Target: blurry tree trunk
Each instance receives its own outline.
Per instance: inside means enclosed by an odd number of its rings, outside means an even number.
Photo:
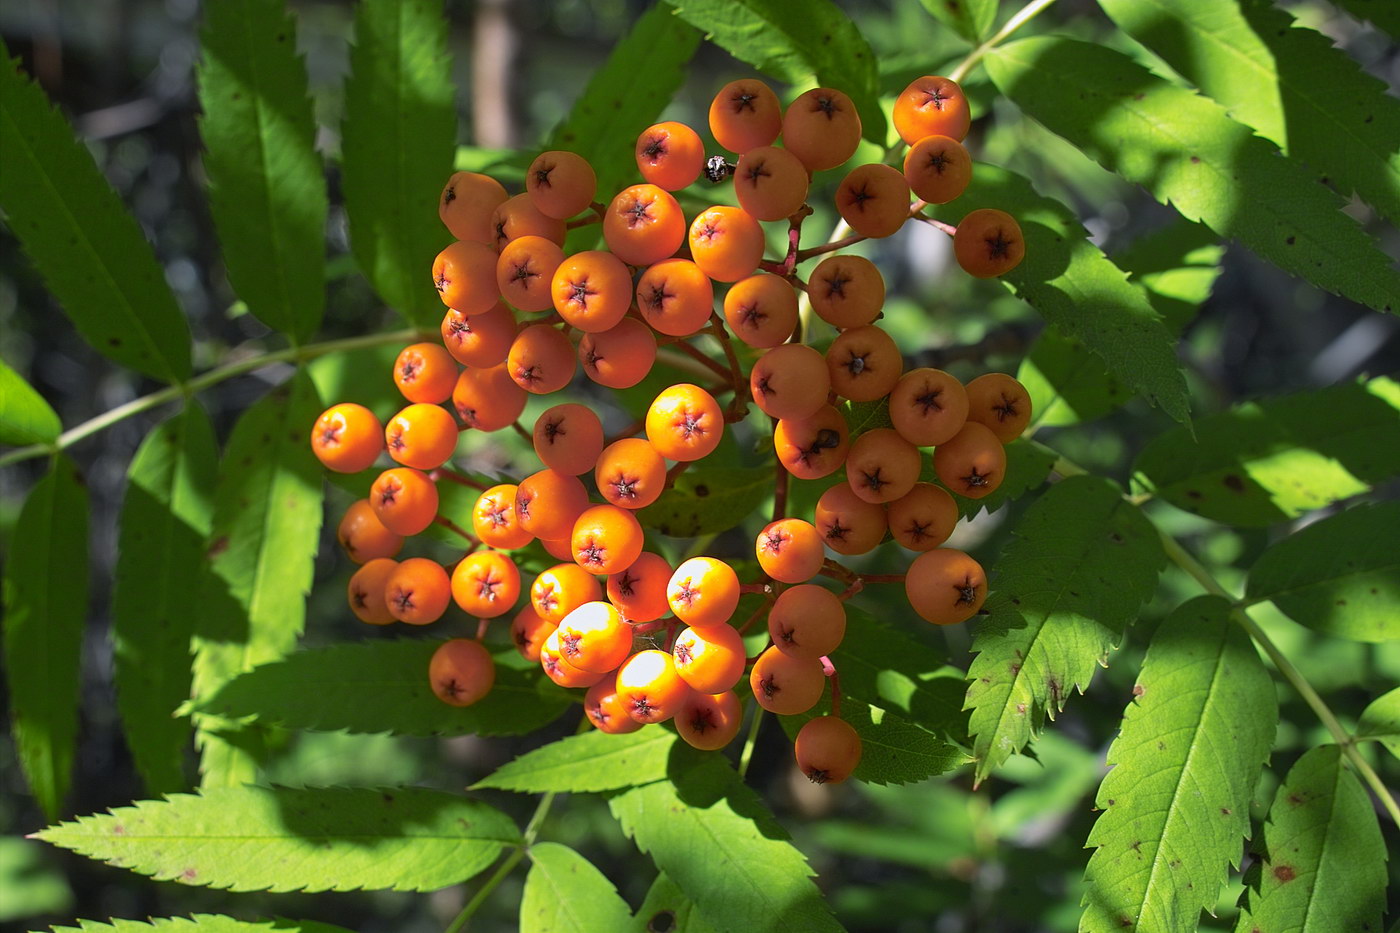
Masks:
[[[513,66],[519,47],[518,32],[510,14],[511,0],[477,0],[473,35],[472,78],[472,97],[473,141],[476,146],[498,148],[513,147],[516,143],[517,128],[511,92]]]

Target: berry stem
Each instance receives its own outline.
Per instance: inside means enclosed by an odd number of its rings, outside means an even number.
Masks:
[[[518,419],[512,423],[511,427],[517,434],[529,442],[533,445],[533,434],[523,426]]]
[[[753,707],[754,710],[749,730],[739,759],[738,772],[742,781],[745,777],[750,764],[763,717],[766,711],[755,703]]]
[[[605,439],[605,447],[619,440],[633,437],[644,429],[645,423],[643,420],[636,420],[627,425],[622,431],[611,437]]]
[[[712,312],[707,331],[718,340],[725,354],[729,369],[727,377],[734,390],[734,395],[726,421],[733,423],[740,421],[747,415],[748,408],[746,401],[748,382],[744,376],[736,353],[723,322],[717,313]]]
[[[774,596],[771,591],[765,594],[766,597],[764,601],[737,630],[740,635],[745,634],[753,625],[757,621],[768,613]]]
[[[760,582],[756,583],[741,584],[739,590],[741,594],[767,594],[771,592],[771,585],[765,582]]]
[[[940,230],[950,236],[956,235],[957,227],[919,213],[921,214],[912,215],[912,219],[920,221],[933,227]]]
[[[456,470],[443,466],[429,472],[429,478],[435,480],[446,479],[455,483],[482,491],[491,488],[486,484]]]
[[[464,539],[468,544],[467,554],[481,547],[482,543],[477,537],[463,529],[448,518],[442,515],[438,515],[434,517],[434,522],[446,528]]]
[[[475,637],[477,641],[483,641],[487,632],[490,620],[486,618],[479,618],[477,630]]]
[[[540,825],[548,813],[556,796],[553,791],[543,795],[524,831],[522,844],[514,847],[506,858],[446,928],[445,933],[460,933],[490,895],[522,860],[537,837]]]
[[[677,341],[673,346],[678,350],[703,364],[710,370],[727,382],[730,378],[730,373],[721,365],[696,347],[683,341]]]
[[[676,479],[678,477],[690,467],[693,461],[678,461],[667,470],[664,488],[668,489],[673,487]]]
[[[824,674],[831,682],[831,717],[840,718],[841,692],[839,682],[839,674],[828,656],[822,656],[820,660]]]
[[[961,82],[968,72],[990,51],[1045,9],[1056,0],[1032,0],[1008,20],[997,32],[968,54],[948,75],[949,80]]]

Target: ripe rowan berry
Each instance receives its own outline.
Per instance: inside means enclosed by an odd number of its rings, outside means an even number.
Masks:
[[[1018,266],[1024,257],[1025,249],[1024,237],[1018,223],[1007,213],[992,209],[980,209],[971,212],[959,223],[953,238],[954,255],[961,268],[973,277],[988,278],[1001,276]]]
[[[886,294],[886,286],[881,274],[873,262],[860,256],[842,254],[831,256],[821,261],[810,274],[807,292],[814,312],[825,321],[836,327],[844,329],[871,324],[880,313]]]
[[[540,650],[540,664],[546,675],[558,685],[566,688],[591,687],[608,679],[608,675],[584,671],[572,665],[564,656],[560,640],[560,634],[557,629],[548,635]]]
[[[657,352],[656,339],[650,327],[633,318],[623,318],[615,326],[601,333],[584,333],[578,347],[578,356],[585,375],[596,383],[611,388],[628,388],[640,382],[652,368]]]
[[[970,110],[965,96],[958,83],[942,76],[923,76],[911,82],[897,98],[893,108],[893,122],[896,130],[906,143],[914,145],[927,136],[940,135],[960,141],[966,137],[970,124]]]
[[[988,427],[1001,443],[1006,444],[1020,436],[1028,425],[1032,415],[1032,406],[1029,394],[1018,380],[1005,373],[987,373],[972,380],[966,387],[969,404],[968,420],[980,423]]]
[[[658,332],[673,336],[690,336],[702,328],[708,321],[713,311],[714,298],[712,282],[695,263],[685,259],[672,258],[663,260],[647,268],[638,279],[636,290],[636,304],[647,323]]]
[[[799,769],[815,784],[835,784],[844,782],[853,774],[861,759],[862,743],[854,728],[844,721],[833,716],[820,716],[806,722],[795,737],[795,758]]]
[[[920,447],[935,446],[945,443],[960,431],[967,419],[968,397],[964,385],[945,371],[929,368],[918,368],[904,373],[890,392],[888,410],[893,427],[909,442]]]
[[[595,481],[600,494],[611,504],[629,509],[640,509],[655,502],[665,488],[666,468],[663,458],[648,441],[638,438],[623,438],[611,444],[600,454],[595,469]]]
[[[757,147],[770,145],[778,136],[783,127],[783,111],[776,94],[763,82],[753,79],[740,79],[727,84],[717,93],[710,106],[708,117],[711,134],[722,147],[732,152],[743,153]]]
[[[743,676],[746,664],[746,652],[742,637],[733,627],[725,624],[706,627],[702,629],[687,628],[678,635],[672,647],[673,663],[678,674],[694,690],[703,694],[713,694],[731,690]]]
[[[563,220],[573,217],[589,207],[596,192],[596,172],[585,158],[573,152],[552,150],[537,155],[527,170],[525,180],[526,190],[534,207],[547,217]]]
[[[541,618],[530,604],[525,604],[514,617],[511,627],[511,638],[519,654],[527,661],[536,662],[540,661],[540,650],[545,640],[557,629],[556,625]]]
[[[446,570],[435,561],[425,558],[409,558],[399,563],[389,575],[385,585],[385,600],[390,614],[400,621],[415,625],[429,624],[440,619],[449,604],[452,589]]]
[[[530,592],[531,605],[539,616],[552,624],[558,625],[570,612],[583,604],[601,599],[602,590],[596,578],[574,563],[561,563],[541,572],[532,584]]]
[[[735,571],[727,564],[717,559],[708,557],[696,557],[683,562],[674,571],[667,585],[667,601],[674,615],[693,628],[707,628],[727,624],[739,604],[740,585]]]
[[[612,253],[599,250],[577,252],[564,259],[554,273],[551,285],[553,306],[566,323],[586,333],[605,332],[622,320],[631,304],[633,292],[631,274],[624,263]]]
[[[395,534],[407,537],[420,533],[433,523],[437,513],[439,497],[435,483],[424,473],[414,468],[399,467],[384,471],[372,484],[369,500],[376,515],[384,526]]]
[[[843,415],[831,405],[826,405],[811,416],[801,419],[780,419],[775,427],[773,436],[776,455],[790,473],[800,479],[817,479],[830,475],[844,464],[849,449],[847,424]]]
[[[459,240],[440,251],[434,261],[432,271],[434,285],[445,305],[469,316],[489,310],[497,302],[499,295],[495,276],[496,252],[490,245],[475,241]]]
[[[818,660],[836,650],[845,636],[846,624],[846,611],[840,597],[820,585],[804,583],[786,588],[778,597],[769,611],[768,628],[774,647],[786,655],[801,660]]]
[[[522,583],[517,566],[511,558],[497,551],[485,549],[468,554],[458,563],[451,576],[451,597],[463,611],[474,617],[484,619],[496,618],[510,611],[518,600]]]
[[[694,262],[706,276],[721,282],[735,282],[754,273],[762,259],[765,240],[763,231],[758,221],[740,207],[715,206],[707,209],[696,216],[689,229],[689,244]]]
[[[1004,478],[1006,469],[1006,455],[1003,446],[988,427],[970,420],[952,439],[935,448],[933,462],[935,472],[941,482],[953,491],[968,498],[977,499],[984,497],[999,487]]]
[[[559,245],[541,236],[527,235],[516,238],[502,248],[495,267],[496,284],[500,295],[508,304],[521,311],[530,312],[546,311],[553,307],[552,281],[564,258],[564,253]]]
[[[958,507],[950,494],[942,488],[931,483],[917,483],[907,494],[889,503],[887,515],[890,530],[896,542],[909,550],[928,551],[943,544],[952,533],[959,518]]]
[[[923,138],[913,145],[905,157],[903,165],[904,175],[914,195],[930,204],[942,204],[954,200],[964,192],[972,178],[972,160],[966,149],[960,142],[947,136],[935,135]]]
[[[580,475],[593,469],[605,445],[601,421],[592,409],[578,403],[566,403],[548,408],[536,419],[532,435],[533,447],[540,460],[548,467],[566,475]]]
[[[407,406],[390,419],[385,428],[385,443],[390,456],[401,464],[423,470],[435,469],[447,461],[455,450],[459,434],[457,423],[447,410],[435,404],[416,403]]]
[[[381,558],[391,558],[398,554],[403,544],[403,537],[385,528],[368,498],[358,500],[350,505],[338,526],[337,538],[350,560],[362,564]]]
[[[522,480],[517,487],[516,514],[521,527],[543,540],[555,541],[569,538],[576,520],[588,506],[587,491],[577,477],[546,468]]]
[[[569,537],[560,539],[540,539],[541,545],[549,555],[560,561],[572,561],[571,541]]]
[[[515,338],[507,357],[507,373],[513,381],[528,392],[539,395],[555,392],[567,386],[577,369],[577,359],[575,351],[567,336],[553,325],[535,324],[523,328]]]
[[[631,565],[608,576],[606,583],[607,598],[620,610],[625,618],[632,622],[643,623],[659,619],[668,612],[667,589],[673,570],[665,559],[651,552],[642,552]]]
[[[903,372],[903,361],[898,347],[885,331],[874,324],[847,329],[830,344],[826,357],[832,388],[837,394],[853,401],[873,401],[889,394],[895,386]]]
[[[891,428],[877,428],[864,432],[852,443],[846,466],[848,483],[859,497],[873,503],[889,503],[907,494],[917,482],[922,466],[922,458],[918,448],[911,444]]]
[[[549,217],[539,211],[528,193],[523,193],[509,198],[496,207],[491,216],[492,239],[491,244],[495,251],[499,252],[508,244],[518,238],[531,235],[543,237],[563,247],[567,231],[565,220]]]
[[[836,89],[820,87],[806,91],[789,105],[783,117],[782,136],[785,147],[798,157],[809,171],[818,171],[836,167],[847,161],[855,152],[862,134],[862,125],[858,111],[849,96]]]
[[[764,272],[741,279],[730,287],[724,298],[723,309],[725,319],[733,334],[751,347],[760,348],[776,347],[786,342],[792,334],[798,321],[798,299],[795,289],[781,277]]]
[[[738,697],[730,689],[714,694],[706,694],[692,690],[684,699],[675,715],[676,729],[681,738],[696,749],[711,751],[723,748],[734,739],[740,728],[742,720],[742,710]]]
[[[771,146],[761,146],[747,151],[740,157],[734,175],[734,191],[741,207],[756,219],[764,221],[777,221],[787,219],[801,209],[806,199],[809,187],[809,173],[802,161],[789,150]]]
[[[820,661],[798,659],[785,654],[775,646],[770,646],[759,656],[750,673],[750,687],[759,705],[768,711],[783,715],[795,715],[811,709],[820,699],[824,689],[826,679]]]
[[[495,683],[495,664],[490,654],[480,642],[472,639],[452,639],[441,644],[433,654],[429,667],[429,680],[432,690],[443,702],[460,707],[470,706],[485,697]]]
[[[814,577],[822,567],[824,556],[821,536],[810,522],[795,518],[785,518],[771,523],[764,527],[757,536],[755,547],[757,559],[764,572],[773,579],[786,583],[801,583]]]
[[[635,148],[635,156],[638,169],[645,181],[669,191],[677,191],[689,186],[699,178],[705,160],[703,144],[695,130],[685,124],[676,122],[664,122],[650,126],[639,135]]]
[[[629,716],[638,722],[647,723],[662,722],[673,717],[690,690],[674,668],[672,654],[656,649],[647,649],[632,656],[618,668],[616,676],[616,689]]]
[[[571,550],[574,560],[587,571],[596,574],[612,574],[633,564],[641,554],[644,534],[640,524],[632,511],[612,504],[590,506],[580,514],[573,527],[571,539]]]
[[[454,409],[467,427],[488,432],[498,430],[512,424],[524,410],[528,393],[511,378],[506,361],[498,365],[484,368],[467,368],[460,373],[452,397]]]
[[[438,203],[439,217],[455,239],[490,243],[493,238],[491,215],[495,208],[508,198],[507,192],[499,182],[487,175],[462,171],[454,173],[445,185]]]
[[[311,432],[311,445],[314,453],[324,466],[336,472],[347,473],[359,472],[371,466],[383,449],[383,429],[375,415],[365,407],[354,403],[342,403],[332,406],[319,416]]]
[[[602,601],[592,601],[575,608],[563,618],[558,627],[558,639],[562,655],[572,666],[587,672],[605,674],[616,670],[631,654],[633,637],[631,627],[612,604]]]
[[[469,317],[458,310],[448,309],[440,326],[444,345],[455,361],[467,366],[481,368],[492,367],[504,362],[517,330],[516,322],[509,308],[498,302],[489,309]]]
[[[661,456],[674,461],[694,461],[709,455],[719,444],[723,436],[724,420],[720,407],[711,394],[694,384],[683,383],[669,387],[658,394],[649,407],[645,419],[645,432],[650,443]]]
[[[366,562],[350,578],[347,595],[351,611],[363,622],[376,625],[388,625],[396,619],[389,608],[386,597],[389,578],[399,564],[390,558],[376,558]]]
[[[393,371],[394,380],[400,391],[408,401],[435,405],[444,402],[450,397],[458,376],[458,369],[452,357],[444,346],[427,343],[417,343],[405,347],[397,357]]]
[[[867,553],[883,540],[887,527],[886,512],[881,506],[861,499],[847,482],[840,482],[827,489],[819,499],[814,511],[814,523],[825,545],[838,553],[852,555]]]
[[[820,352],[805,344],[791,343],[772,348],[756,361],[750,371],[750,394],[754,402],[764,413],[776,418],[805,418],[814,414],[827,403],[831,387],[827,362]]]
[[[980,564],[964,552],[950,548],[938,548],[919,554],[912,562],[906,575],[906,594],[911,607],[925,620],[940,625],[961,623],[977,613],[985,601],[987,593],[986,576]]]
[[[897,232],[909,217],[910,203],[910,186],[903,173],[891,166],[881,163],[869,163],[855,167],[843,180],[838,187],[835,198],[837,209],[850,227],[857,233],[872,238],[887,237]]]
[[[605,677],[588,689],[584,699],[584,709],[588,718],[599,731],[608,734],[626,734],[634,732],[642,728],[644,724],[631,718],[625,709],[622,698],[617,693],[615,678]]]
[[[673,255],[685,239],[685,220],[679,204],[670,193],[653,184],[640,184],[624,189],[612,199],[605,212],[602,225],[604,238],[608,248],[624,262],[634,266],[650,265]]]

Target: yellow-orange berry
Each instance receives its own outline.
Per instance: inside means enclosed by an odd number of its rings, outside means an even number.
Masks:
[[[958,224],[953,239],[954,255],[960,267],[973,277],[986,278],[1001,276],[1017,267],[1025,256],[1024,237],[1018,223],[1007,213],[992,209],[979,209],[970,213]]]
[[[776,94],[763,82],[753,79],[740,79],[725,85],[716,95],[709,108],[709,125],[713,136],[720,145],[731,152],[742,153],[759,146],[770,145],[778,136],[783,126],[783,111]]]
[[[794,753],[798,768],[815,784],[835,784],[845,782],[854,772],[862,756],[862,743],[854,728],[844,721],[833,716],[821,716],[808,721],[799,731],[794,741]]]
[[[831,169],[847,161],[856,152],[862,133],[862,123],[857,109],[849,96],[837,89],[820,87],[806,91],[791,103],[784,114],[782,132],[783,144],[811,171]]]
[[[679,122],[662,122],[649,127],[639,135],[635,148],[636,163],[644,180],[669,191],[675,191],[685,188],[697,180],[703,168],[705,156],[702,141],[693,128]]]
[[[716,206],[707,209],[696,216],[689,229],[689,244],[694,262],[705,275],[718,281],[733,282],[753,274],[761,261],[765,242],[763,231],[757,219],[741,208],[725,206]]]
[[[458,563],[451,576],[451,591],[453,599],[463,611],[477,618],[495,618],[508,612],[513,608],[520,594],[521,582],[518,568],[511,558],[497,551],[486,549],[470,553]]]
[[[469,706],[486,696],[494,685],[495,675],[494,661],[481,643],[472,639],[453,639],[443,643],[434,653],[429,665],[429,681],[434,693],[444,702],[457,707]]]
[[[674,718],[676,729],[681,738],[693,747],[703,750],[718,750],[729,744],[738,733],[742,719],[742,709],[737,695],[728,690],[715,694],[707,694],[692,690],[683,701]]]
[[[525,181],[527,193],[536,209],[548,217],[562,220],[572,217],[586,209],[592,201],[596,192],[596,175],[593,168],[585,158],[573,152],[553,150],[540,153],[527,169]]]
[[[409,558],[396,566],[386,580],[385,599],[389,612],[400,621],[416,625],[430,624],[440,618],[448,606],[451,596],[451,587],[446,570],[435,561],[425,558]]]
[[[454,173],[445,185],[438,203],[440,219],[456,239],[490,243],[493,238],[490,214],[509,197],[502,184],[489,176],[464,171]]]
[[[1029,394],[1020,382],[1006,373],[987,373],[972,380],[966,387],[969,405],[968,420],[983,424],[991,430],[1004,445],[1021,435],[1031,420],[1032,408]]]
[[[967,620],[981,608],[987,596],[986,576],[980,564],[964,552],[949,548],[937,548],[918,555],[911,564],[906,576],[906,594],[911,606],[925,620],[939,625],[954,624]]]
[[[897,98],[893,110],[893,122],[896,130],[904,141],[912,145],[928,136],[941,135],[960,141],[966,136],[970,125],[970,112],[966,98],[957,82],[942,76],[923,76],[911,82]]]
[[[648,440],[660,455],[668,459],[679,461],[693,461],[703,458],[715,450],[723,436],[724,420],[719,405],[707,391],[693,384],[681,383],[667,388],[657,395],[648,409],[645,420],[645,429]]]
[[[383,429],[374,414],[363,406],[353,403],[342,403],[331,407],[319,416],[311,431],[311,443],[313,451],[324,466],[336,472],[347,473],[359,472],[371,466],[383,449]]]
[[[369,624],[384,625],[392,623],[395,619],[388,606],[386,595],[388,581],[398,563],[390,558],[377,558],[368,561],[353,574],[348,585],[348,599],[351,610],[360,620]]]

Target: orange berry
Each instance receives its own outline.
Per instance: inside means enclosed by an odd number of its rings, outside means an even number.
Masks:
[[[886,512],[881,506],[861,499],[847,482],[840,482],[827,489],[819,499],[814,511],[814,523],[826,546],[840,554],[853,555],[867,553],[883,540],[887,527]]]
[[[970,212],[959,224],[953,238],[954,255],[961,268],[973,277],[988,278],[1001,276],[1018,266],[1024,257],[1025,245],[1022,231],[1014,218],[1002,211],[990,209],[981,209]]]
[[[487,546],[498,549],[509,550],[524,547],[535,537],[520,527],[515,509],[517,486],[513,484],[498,484],[484,491],[477,499],[472,511],[472,525],[474,534]]]
[[[888,410],[893,427],[909,442],[921,447],[936,446],[947,442],[961,429],[968,416],[968,396],[963,384],[947,372],[930,368],[918,368],[904,373],[890,392]]]
[[[928,483],[917,483],[907,494],[889,504],[887,515],[890,530],[895,540],[902,546],[914,551],[927,551],[939,546],[949,538],[959,518],[959,511],[951,495],[941,487]]]
[[[642,728],[644,724],[633,719],[628,715],[621,698],[617,692],[615,678],[609,678],[605,677],[588,689],[584,699],[584,707],[587,717],[599,731],[609,734],[628,734]]]
[[[623,318],[613,327],[601,333],[584,333],[578,347],[578,357],[585,374],[596,383],[612,388],[628,388],[640,382],[652,368],[657,352],[656,339],[650,327],[634,318]]]
[[[544,465],[566,475],[580,475],[593,469],[603,449],[604,439],[601,421],[592,409],[578,403],[566,403],[549,408],[536,419],[532,435],[533,448]]]
[[[511,424],[519,417],[525,406],[528,393],[513,381],[507,368],[508,364],[504,363],[486,368],[467,368],[460,373],[452,398],[454,409],[467,427],[489,432],[501,429]]]
[[[707,209],[695,217],[689,229],[689,244],[694,262],[705,275],[718,281],[733,282],[753,274],[762,259],[765,240],[763,231],[758,221],[740,207],[716,206]]]
[[[922,458],[918,448],[911,444],[891,428],[877,428],[864,432],[852,443],[846,466],[848,483],[859,497],[873,503],[887,503],[906,495],[917,482],[922,466]]]
[[[445,248],[436,256],[432,267],[433,282],[444,304],[469,316],[488,310],[499,300],[495,272],[497,255],[490,245],[476,241],[459,240]]]
[[[742,710],[738,697],[730,689],[713,695],[690,691],[675,714],[676,729],[681,738],[693,747],[703,750],[718,750],[728,745],[736,736],[741,726]]]
[[[708,557],[696,557],[685,561],[676,568],[668,582],[667,599],[673,614],[691,627],[705,628],[727,624],[737,607],[740,595],[740,585],[735,571],[727,564],[717,559]]]
[[[523,236],[541,236],[560,246],[564,245],[567,230],[564,220],[549,217],[539,211],[528,193],[523,193],[509,198],[496,207],[491,216],[492,246],[498,253],[509,243]]]
[[[903,373],[903,360],[897,345],[885,331],[876,325],[867,325],[846,330],[830,344],[826,357],[832,388],[837,394],[853,401],[873,401],[889,394]]]
[[[632,511],[610,504],[590,506],[582,512],[574,524],[571,539],[571,550],[574,560],[583,568],[593,574],[611,574],[630,566],[641,554],[644,534],[640,524]]]
[[[492,239],[491,215],[493,210],[509,197],[502,184],[489,176],[464,171],[454,173],[447,182],[438,203],[439,217],[455,239],[489,243]]]
[[[811,416],[801,419],[780,419],[774,429],[774,446],[778,458],[792,475],[802,479],[816,479],[830,475],[844,464],[849,447],[847,423],[843,415],[831,405],[826,405]]]
[[[608,602],[592,601],[577,607],[564,617],[558,628],[558,639],[563,657],[576,668],[592,673],[607,673],[615,670],[630,656],[633,638],[631,626],[627,624],[618,610]]]
[[[740,79],[725,85],[717,94],[710,105],[708,119],[711,134],[722,147],[732,152],[743,153],[759,146],[767,146],[777,138],[783,126],[783,112],[776,94],[763,82],[753,79]]]
[[[862,751],[862,743],[854,728],[844,721],[833,716],[821,716],[808,721],[799,731],[794,741],[794,754],[799,769],[815,784],[835,784],[844,782],[852,775],[859,763]]]
[[[608,675],[583,671],[570,664],[564,656],[562,650],[559,631],[557,629],[548,635],[540,649],[540,664],[546,675],[558,685],[566,688],[591,687],[608,679]]]
[[[740,280],[730,287],[723,301],[724,317],[734,335],[751,347],[770,348],[785,343],[793,333],[798,319],[798,299],[795,289],[779,276],[764,272]]]
[[[434,693],[444,702],[457,707],[469,706],[486,696],[495,683],[495,662],[481,643],[473,639],[452,639],[441,644],[434,653],[429,665],[429,680]]]
[[[933,463],[935,472],[941,482],[953,491],[968,498],[979,499],[988,495],[1001,485],[1006,472],[1006,454],[1003,446],[988,427],[970,420],[952,439],[935,448]]]
[[[509,612],[514,606],[520,596],[521,582],[518,568],[511,558],[497,551],[486,549],[467,554],[457,565],[451,577],[451,591],[453,599],[462,610],[473,617],[485,619],[495,618]]]
[[[741,207],[758,220],[767,221],[785,220],[800,210],[806,199],[809,187],[809,173],[802,161],[789,150],[770,146],[762,146],[747,151],[739,159],[733,177],[734,191]]]
[[[655,649],[649,649],[637,653],[623,663],[616,673],[616,689],[629,716],[638,722],[647,723],[663,722],[673,716],[689,692],[689,688],[676,671],[670,653]]]
[[[839,90],[818,87],[803,93],[790,104],[783,117],[782,134],[784,145],[811,171],[830,169],[843,164],[856,152],[862,133],[862,125],[858,111],[849,96]]]
[[[587,491],[577,477],[546,468],[522,480],[517,487],[516,512],[521,527],[543,540],[567,539],[571,535],[575,521],[588,506]]]
[[[653,184],[640,184],[625,189],[613,198],[605,212],[602,225],[604,238],[608,248],[624,262],[634,266],[650,265],[673,255],[685,239],[685,220],[679,204],[670,193]]]
[[[871,324],[878,316],[885,300],[886,286],[882,276],[875,264],[864,257],[844,254],[831,256],[821,261],[812,272],[807,285],[813,311],[825,321],[839,328],[846,329]]]
[[[469,317],[460,311],[449,308],[443,319],[441,330],[444,345],[455,361],[467,366],[481,368],[494,366],[504,362],[518,328],[510,309],[500,301],[488,309]]]
[[[647,323],[658,332],[673,336],[690,336],[702,328],[708,321],[713,311],[714,298],[712,282],[695,263],[685,259],[664,259],[647,268],[638,279],[636,290],[636,304]]]
[[[397,562],[389,558],[378,558],[368,561],[353,574],[348,585],[348,599],[351,610],[360,620],[368,624],[385,625],[392,623],[395,619],[387,604],[386,595],[389,578],[397,567]]]
[[[561,539],[539,539],[542,546],[549,555],[560,561],[572,561],[571,541],[569,537]]]
[[[379,421],[369,409],[354,403],[341,403],[328,409],[319,416],[311,432],[311,445],[314,453],[324,466],[336,472],[347,473],[359,472],[371,466],[383,449],[383,432]]]
[[[1002,444],[1006,444],[1020,436],[1031,420],[1032,410],[1030,396],[1020,382],[1006,373],[988,373],[974,379],[966,385],[969,407],[967,419],[987,426]]]
[[[633,294],[631,273],[623,262],[610,252],[592,250],[577,253],[564,259],[554,273],[551,285],[553,306],[566,323],[586,333],[605,332],[622,320],[630,306]]]
[[[527,661],[538,662],[540,658],[540,650],[544,642],[556,629],[556,625],[541,618],[534,610],[533,606],[525,604],[513,619],[511,627],[511,637],[519,654]]]
[[[403,536],[390,531],[380,520],[368,498],[357,500],[348,508],[338,527],[337,538],[349,558],[356,563],[364,564],[376,559],[395,557],[403,546]]]
[[[383,525],[393,533],[403,536],[417,535],[432,524],[436,516],[439,498],[435,483],[424,473],[416,469],[401,467],[384,471],[372,484],[369,499],[375,514]]]
[[[385,586],[385,599],[389,612],[395,618],[408,624],[423,625],[437,621],[445,612],[451,597],[452,588],[446,570],[435,561],[425,558],[409,558],[398,564],[388,576]]]
[[[526,235],[512,240],[501,249],[495,268],[496,282],[501,297],[513,307],[526,312],[546,311],[553,307],[552,283],[555,273],[564,260],[563,249],[551,240],[535,235]]]
[[[904,175],[913,193],[922,200],[932,204],[942,204],[954,200],[964,192],[972,178],[972,160],[966,149],[960,142],[947,136],[936,135],[923,138],[913,145],[905,157],[903,165]]]
[[[397,357],[393,372],[394,380],[400,391],[410,402],[436,404],[444,402],[450,397],[458,375],[458,369],[452,357],[444,346],[428,343],[419,343],[405,347]]]
[[[701,629],[687,628],[676,637],[672,650],[674,667],[683,680],[694,690],[703,694],[713,694],[729,690],[736,685],[743,676],[746,664],[746,653],[743,639],[735,629],[728,625],[715,625]]]
[[[447,410],[435,404],[416,403],[407,406],[390,419],[385,428],[385,443],[391,457],[399,463],[422,470],[435,469],[447,461],[455,450],[459,434],[457,423]]]
[[[639,135],[635,148],[636,163],[644,180],[669,191],[679,191],[697,180],[703,168],[705,158],[703,144],[698,134],[689,126],[676,122],[662,122],[649,127]]]
[[[533,582],[530,592],[531,605],[541,618],[556,625],[575,609],[583,604],[601,599],[602,591],[597,579],[576,564],[562,563],[541,572]]]
[[[577,369],[577,360],[574,348],[565,334],[554,326],[546,324],[536,324],[523,328],[513,342],[507,358],[507,372],[513,381],[528,392],[539,395],[557,391],[568,385]]]
[[[668,612],[667,587],[673,571],[668,562],[658,555],[650,552],[642,552],[631,565],[608,576],[606,584],[607,597],[629,621],[640,623],[650,622],[660,618]]]
[[[663,458],[648,441],[638,438],[623,438],[609,445],[599,456],[595,469],[595,483],[601,495],[611,504],[629,509],[640,509],[655,502],[665,488],[666,468]]]
[[[838,187],[835,198],[838,210],[847,223],[856,233],[873,238],[886,237],[898,232],[908,218],[910,207],[910,187],[902,172],[884,163],[869,163],[858,166],[849,173]]]
[[[896,130],[905,142],[912,145],[928,136],[941,135],[960,141],[966,137],[970,124],[970,113],[968,103],[961,88],[955,81],[941,76],[923,76],[911,82],[897,98],[893,110],[893,122]]]
[[[764,413],[776,418],[803,418],[811,416],[827,403],[831,385],[826,361],[820,352],[805,344],[793,343],[775,347],[767,351],[752,367],[749,380],[751,398]]]
[[[769,611],[768,628],[774,647],[788,656],[801,660],[818,660],[836,650],[845,636],[846,624],[846,611],[840,597],[820,585],[806,583],[789,587],[780,594]]]
[[[906,575],[906,595],[911,606],[924,620],[941,625],[960,623],[970,618],[982,607],[987,595],[986,576],[980,564],[964,552],[950,548],[939,548],[919,554],[911,564]]]
[[[720,406],[708,392],[693,384],[683,383],[669,387],[657,395],[648,409],[645,420],[645,429],[648,440],[660,455],[673,461],[694,461],[709,455],[719,444],[723,435],[724,421]]]
[[[775,646],[770,646],[759,656],[750,673],[750,687],[759,705],[768,711],[783,715],[795,715],[811,709],[821,698],[826,680],[820,661],[798,659],[785,654]]]
[[[757,537],[755,547],[758,561],[764,572],[773,579],[787,583],[801,583],[814,577],[821,569],[824,559],[824,553],[821,536],[810,522],[795,518],[786,518],[767,524]]]
[[[596,173],[585,158],[575,153],[566,151],[546,151],[537,156],[527,170],[525,181],[527,193],[536,209],[548,217],[563,220],[573,217],[589,207],[596,192]]]

